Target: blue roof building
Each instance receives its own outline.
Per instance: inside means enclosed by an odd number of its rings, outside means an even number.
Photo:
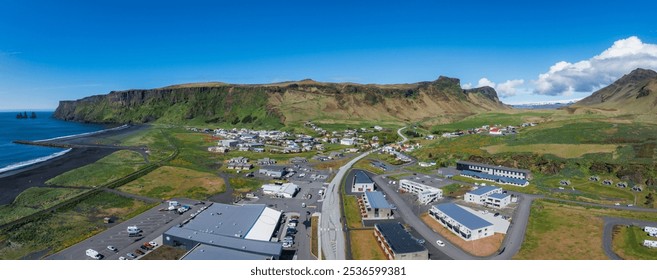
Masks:
[[[359,200],[360,209],[363,219],[393,219],[393,210],[396,208],[387,201],[382,193],[378,191],[372,192],[365,192]]]
[[[389,259],[400,260],[428,260],[428,250],[420,244],[418,239],[414,237],[398,222],[392,222],[390,223],[383,223],[375,224],[375,235],[379,243]]]
[[[453,203],[442,204],[434,205],[429,211],[430,216],[434,218],[445,227],[460,237],[467,241],[474,240],[494,235],[494,228],[493,224],[474,214],[462,207]]]

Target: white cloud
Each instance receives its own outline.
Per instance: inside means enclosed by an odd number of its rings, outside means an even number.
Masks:
[[[523,85],[525,80],[521,79],[516,79],[514,80],[508,80],[505,82],[498,84],[496,90],[500,95],[500,97],[506,97],[513,96],[515,95],[521,91],[518,87]]]
[[[482,87],[487,86],[495,88],[496,85],[497,84],[484,77],[478,81],[477,87]]]
[[[470,83],[465,83],[467,84],[463,84],[462,87],[464,89],[470,89],[472,88],[472,84]]]
[[[616,41],[611,47],[590,59],[572,63],[564,61],[559,62],[552,66],[546,73],[540,74],[534,84],[535,84],[534,93],[544,95],[571,95],[575,92],[591,92],[612,83],[623,75],[628,73],[637,68],[657,69],[657,45],[643,43],[636,35],[628,38]]]

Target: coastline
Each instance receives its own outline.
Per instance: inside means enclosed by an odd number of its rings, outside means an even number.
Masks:
[[[68,171],[93,163],[116,151],[118,149],[97,147],[89,147],[87,148],[74,148],[70,151],[60,156],[54,158],[0,174],[0,205],[11,204],[18,195],[29,187],[49,187],[44,183],[48,180]],[[86,142],[92,142],[96,139],[133,133],[149,127],[145,125],[138,126],[131,126],[118,130],[104,130],[98,133],[65,139],[58,141],[79,143]]]

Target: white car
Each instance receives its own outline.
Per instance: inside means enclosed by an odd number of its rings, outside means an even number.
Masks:
[[[119,260],[127,260],[127,258],[123,256],[119,257]]]
[[[106,247],[108,248],[107,249],[111,251],[116,251],[114,252],[118,251],[116,247],[110,245]]]
[[[445,246],[445,243],[441,240],[437,240],[436,243],[438,246],[443,247]]]
[[[620,203],[615,203],[615,206],[620,206]]]
[[[154,241],[150,241],[149,244],[154,247],[157,247],[159,245]]]

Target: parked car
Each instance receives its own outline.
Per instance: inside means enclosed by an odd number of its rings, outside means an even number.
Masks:
[[[437,240],[436,242],[438,246],[443,247],[445,246],[445,243],[441,240]]]
[[[157,247],[158,245],[159,244],[154,241],[150,241],[149,244],[154,247]]]
[[[149,249],[149,248],[143,245],[142,246],[141,244],[140,249],[144,251],[148,251]]]
[[[106,247],[108,248],[107,249],[111,251],[114,251],[115,252],[119,250],[115,247],[110,245]]]
[[[127,260],[127,258],[123,256],[119,257],[119,260]]]
[[[137,249],[133,252],[135,252],[135,254],[140,255],[144,255],[145,253],[141,250]]]
[[[136,255],[132,253],[128,253],[127,256],[134,259],[134,258],[138,257]]]

